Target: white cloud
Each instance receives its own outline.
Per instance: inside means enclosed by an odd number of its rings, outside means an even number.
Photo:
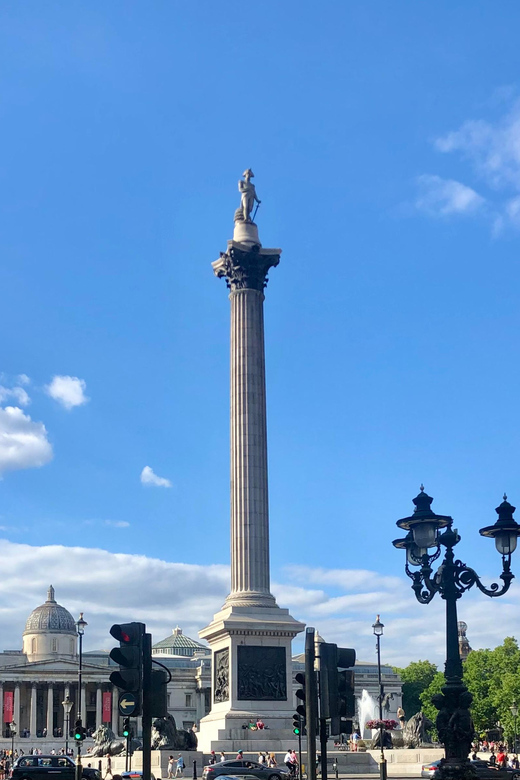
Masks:
[[[53,456],[52,447],[47,438],[47,432],[43,423],[32,421],[30,416],[25,414],[20,408],[9,406],[0,410],[0,472],[43,466],[51,460]]]
[[[118,528],[126,528],[130,526],[130,523],[127,521],[121,521],[107,520],[106,519],[105,524],[106,525]]]
[[[49,396],[56,400],[69,410],[74,407],[82,405],[88,402],[89,398],[85,395],[86,385],[85,380],[70,376],[55,375],[49,385],[45,386],[45,390]]]
[[[16,381],[21,385],[26,385],[30,384],[31,380],[30,379],[26,374],[22,373],[23,374],[19,374],[16,378]]]
[[[520,99],[512,100],[512,91],[509,87],[501,93],[500,101],[509,102],[509,110],[496,120],[475,119],[467,120],[458,128],[434,140],[435,149],[444,154],[456,153],[471,165],[471,170],[489,190],[485,199],[487,207],[484,212],[491,221],[492,231],[495,236],[500,235],[508,225],[520,229]],[[481,198],[473,189],[457,183],[468,191],[460,191],[455,204],[464,207],[454,209],[451,213],[464,213],[478,211],[483,204],[483,200],[477,201],[474,196]],[[418,207],[434,216],[442,212],[442,192],[438,203],[435,201],[435,185],[433,202],[427,196],[424,203],[418,202]]]
[[[1,403],[10,398],[14,399],[20,406],[27,406],[30,402],[30,398],[24,388],[17,386],[10,388],[5,387],[0,385],[0,403]]]
[[[145,466],[142,471],[140,476],[140,480],[142,484],[149,486],[165,487],[169,488],[173,486],[170,480],[166,478],[160,477],[154,473],[153,469],[149,466]]]
[[[438,176],[424,174],[417,179],[420,192],[415,203],[417,209],[431,216],[442,217],[464,214],[473,214],[483,207],[485,200],[476,191],[460,182],[450,179],[444,179]]]
[[[447,153],[457,151],[472,163],[476,172],[493,187],[498,188],[511,185],[520,190],[520,101],[516,100],[507,114],[493,123],[481,119],[465,121],[458,130],[450,132],[443,137],[436,139],[435,146],[440,152]]]
[[[0,540],[2,575],[0,579],[0,618],[2,625],[2,649],[20,648],[25,621],[32,610],[44,601],[50,582],[55,586],[57,600],[75,616],[82,610],[89,624],[85,636],[86,649],[108,648],[113,644],[108,632],[112,623],[133,620],[145,621],[156,642],[170,634],[172,627],[179,624],[187,635],[196,638],[198,630],[207,624],[220,608],[229,590],[230,567],[217,564],[186,564],[138,555],[114,553],[105,550],[55,545],[40,547]],[[292,570],[288,569],[288,582],[273,584],[273,591],[280,606],[288,608],[294,617],[317,628],[325,640],[356,648],[358,660],[376,661],[372,624],[378,612],[385,626],[382,661],[401,666],[412,660],[428,659],[442,667],[445,652],[444,617],[445,603],[437,596],[428,607],[418,604],[406,577],[384,577],[376,572],[343,569],[331,570],[310,568],[306,569],[310,580],[330,580],[331,587],[338,589],[336,577],[340,576],[342,595],[333,597],[325,590],[309,589],[291,584]],[[520,602],[520,585],[514,583],[505,598],[490,600],[474,589],[458,603],[459,618],[468,622],[468,637],[473,648],[494,647],[515,630]],[[348,585],[351,575],[356,589],[365,581],[366,592],[352,593]],[[301,634],[294,644],[294,652],[300,652],[303,640]],[[84,575],[88,567],[89,587],[85,590]],[[301,568],[296,577],[304,576]]]
[[[215,612],[219,610],[228,592],[229,568],[218,564],[197,565],[171,562],[139,555],[112,553],[105,550],[56,545],[40,547],[0,540],[0,558],[2,562],[2,576],[0,580],[0,619],[2,626],[2,649],[21,647],[24,624],[31,611],[45,600],[49,583],[55,587],[57,600],[75,616],[84,611],[88,626],[85,633],[85,649],[109,648],[113,643],[108,630],[113,623],[129,620],[145,621],[156,642],[169,635],[173,627],[179,623],[189,636],[196,638],[198,630],[209,622]],[[89,586],[85,590],[85,572],[88,568]]]

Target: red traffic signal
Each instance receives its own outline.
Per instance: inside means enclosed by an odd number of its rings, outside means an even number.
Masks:
[[[133,714],[139,715],[141,710],[142,688],[143,684],[144,642],[146,628],[145,624],[137,622],[123,624],[116,624],[111,627],[110,633],[115,639],[119,640],[120,646],[112,649],[109,655],[110,659],[116,662],[119,666],[119,670],[111,673],[109,680],[121,690],[134,693],[138,704]]]
[[[136,645],[141,644],[146,629],[145,624],[138,622],[133,622],[125,624],[114,624],[110,630],[110,634],[123,645]]]

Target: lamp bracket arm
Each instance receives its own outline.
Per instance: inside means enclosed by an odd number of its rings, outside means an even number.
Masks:
[[[419,603],[424,604],[428,604],[439,590],[430,578],[428,574],[425,574],[424,569],[419,572],[414,572],[412,575],[414,581],[412,585],[412,588]]]
[[[455,561],[454,571],[456,588],[460,594],[468,590],[474,585],[484,594],[490,597],[499,597],[506,593],[510,588],[511,582],[514,577],[510,570],[510,560],[504,557],[503,564],[503,572],[499,575],[504,584],[501,587],[497,582],[493,582],[488,588],[483,584],[480,578],[474,569],[464,564],[459,560]]]

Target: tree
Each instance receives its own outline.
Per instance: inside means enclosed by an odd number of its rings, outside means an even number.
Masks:
[[[421,708],[424,714],[435,724],[438,711],[432,703],[432,699],[433,695],[441,692],[441,689],[445,683],[444,673],[438,671],[433,678],[430,684],[420,695]],[[432,737],[436,740],[437,736],[436,729],[433,729]]]
[[[429,687],[437,673],[437,666],[429,661],[411,662],[406,668],[394,668],[394,671],[399,674],[403,683],[402,691],[403,697],[403,707],[407,719],[421,710],[421,694]]]
[[[517,640],[508,636],[501,645],[492,650],[477,650],[470,653],[464,665],[464,682],[473,695],[471,710],[477,733],[481,733],[488,729],[495,727],[498,721],[501,723],[505,737],[511,741],[513,737],[515,724],[510,708],[514,700],[520,705],[520,652]]]

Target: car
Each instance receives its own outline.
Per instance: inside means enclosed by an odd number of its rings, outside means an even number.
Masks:
[[[82,776],[83,780],[102,780],[102,776],[100,771],[92,767],[88,767],[82,766]]]
[[[125,771],[121,773],[121,777],[125,780],[142,780],[143,774],[141,770],[128,770],[130,771]],[[155,780],[153,773],[150,774],[151,780]]]
[[[72,759],[63,755],[25,755],[20,757],[14,762],[10,775],[11,780],[56,780],[75,780],[76,765]]]
[[[214,780],[223,776],[229,776],[246,775],[263,780],[286,780],[289,776],[288,770],[284,767],[271,767],[246,759],[240,760],[228,760],[204,767],[202,775],[202,780]]]
[[[520,770],[510,769],[512,768],[501,769],[481,759],[469,761],[476,772],[477,777],[481,780],[520,780]],[[426,777],[434,778],[436,771],[440,764],[440,760],[431,763],[422,765],[421,772],[421,777]]]
[[[440,760],[425,764],[422,765],[421,770],[421,777],[424,778],[429,778],[427,777],[433,778],[435,772],[440,764]]]

